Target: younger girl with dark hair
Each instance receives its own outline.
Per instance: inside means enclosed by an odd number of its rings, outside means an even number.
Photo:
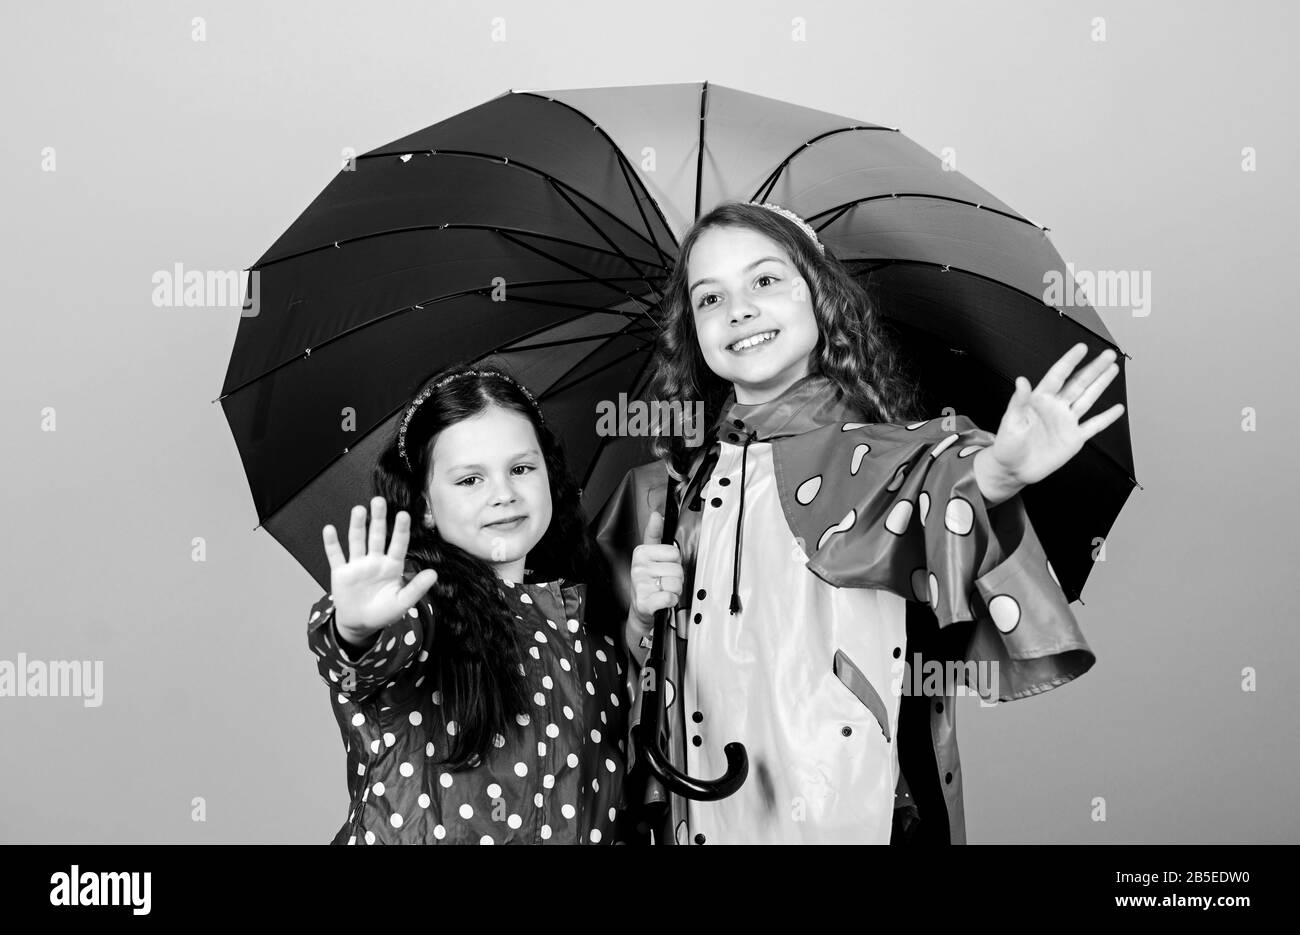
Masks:
[[[331,697],[347,751],[351,812],[331,843],[614,843],[625,761],[626,658],[610,608],[608,578],[582,516],[577,488],[566,468],[560,446],[529,392],[501,371],[457,367],[433,377],[407,406],[394,437],[376,465],[369,531],[365,506],[352,509],[347,557],[332,526],[324,526],[323,538],[331,569],[331,592],[312,607],[308,637]],[[388,509],[396,511],[392,537],[386,548]]]

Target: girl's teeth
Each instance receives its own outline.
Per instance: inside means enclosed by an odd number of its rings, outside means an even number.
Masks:
[[[773,332],[768,332],[735,344],[732,347],[733,350],[743,350],[772,339],[776,334]]]

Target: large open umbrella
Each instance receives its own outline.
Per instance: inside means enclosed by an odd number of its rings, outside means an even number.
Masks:
[[[1036,380],[1069,348],[1082,340],[1089,360],[1115,343],[1093,308],[1070,299],[1060,308],[1045,302],[1044,285],[1053,274],[1071,286],[1074,279],[1042,228],[940,161],[897,130],[702,82],[558,91],[513,91],[359,156],[343,169],[251,269],[258,278],[258,314],[242,317],[220,399],[244,464],[260,523],[297,558],[323,588],[330,582],[319,530],[370,496],[370,468],[408,397],[422,379],[451,360],[501,359],[531,387],[563,440],[591,513],[602,504],[629,467],[650,460],[643,439],[597,435],[597,404],[644,396],[662,286],[676,258],[679,234],[705,210],[723,200],[774,201],[810,221],[827,247],[871,287],[921,383],[928,410],[950,407],[984,426],[997,426],[1018,374]],[[1095,541],[1105,537],[1135,483],[1126,408],[1116,426],[1093,437],[1065,467],[1022,493],[1027,511],[1069,599],[1076,599],[1091,568]],[[1099,411],[1125,399],[1125,358],[1118,348],[1120,372],[1096,404]]]
[[[1115,343],[1091,306],[1052,307],[1042,300],[1045,274],[1071,278],[1045,231],[895,130],[703,82],[542,92],[515,90],[360,156],[337,175],[251,269],[259,278],[258,314],[241,318],[220,398],[246,471],[259,521],[325,588],[330,581],[319,529],[369,497],[369,468],[413,386],[448,361],[496,355],[528,383],[561,433],[590,510],[600,507],[628,466],[648,460],[644,439],[597,436],[596,403],[643,396],[661,286],[675,259],[678,234],[705,209],[729,199],[774,201],[807,218],[831,250],[871,283],[934,408],[950,405],[982,425],[997,425],[1017,374],[1037,378],[1076,341],[1086,342],[1089,359]],[[1022,495],[1067,596],[1076,599],[1091,567],[1094,541],[1106,535],[1134,484],[1127,408],[1116,426],[1092,439],[1072,462]],[[1099,410],[1126,400],[1122,353],[1120,374],[1097,403]]]

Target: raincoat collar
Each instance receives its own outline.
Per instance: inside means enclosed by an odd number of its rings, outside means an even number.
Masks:
[[[721,407],[721,416],[715,424],[712,435],[717,443],[726,442],[742,446],[742,466],[739,487],[739,505],[733,554],[733,579],[728,611],[733,615],[743,610],[739,595],[743,546],[743,524],[746,489],[747,452],[749,444],[800,435],[826,425],[854,421],[856,414],[833,381],[821,374],[808,374],[798,380],[777,397],[764,403],[742,404],[736,402],[734,387]],[[706,473],[711,473],[720,445],[715,443],[708,455],[696,459],[691,480],[694,487]]]
[[[802,434],[828,424],[852,421],[860,416],[844,399],[838,387],[826,375],[808,374],[798,380],[777,397],[767,402],[755,404],[739,404],[732,389],[721,409],[721,414],[713,429],[712,438],[734,444],[742,444],[747,436],[753,441],[765,442],[775,438]]]

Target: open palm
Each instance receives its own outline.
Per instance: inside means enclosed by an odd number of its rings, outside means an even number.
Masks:
[[[992,455],[1009,477],[1021,484],[1035,483],[1057,470],[1079,452],[1086,441],[1118,419],[1126,407],[1118,403],[1084,423],[1078,422],[1119,372],[1115,352],[1108,348],[1066,382],[1067,378],[1087,353],[1087,345],[1079,343],[1056,362],[1035,388],[1023,377],[1016,377],[1016,389],[1000,422],[992,448]]]
[[[350,555],[345,558],[332,525],[323,529],[324,544],[331,570],[331,588],[337,626],[356,635],[366,635],[398,621],[424,596],[437,579],[437,573],[431,569],[422,570],[403,586],[405,557],[410,535],[410,517],[406,511],[399,511],[395,520],[392,540],[386,549],[386,501],[379,496],[372,499],[372,517],[368,537],[366,531],[366,508],[360,505],[353,508],[349,530]]]

